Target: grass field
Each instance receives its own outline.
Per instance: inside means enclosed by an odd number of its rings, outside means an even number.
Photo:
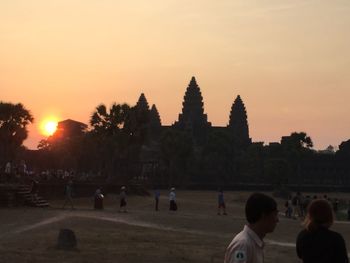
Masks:
[[[92,198],[74,199],[75,210],[61,209],[63,200],[51,200],[51,208],[42,209],[34,208],[0,208],[0,262],[31,262],[123,262],[127,263],[136,262],[223,262],[225,250],[235,234],[239,232],[245,223],[244,214],[244,203],[250,192],[225,192],[228,216],[217,216],[216,209],[217,192],[204,191],[177,191],[177,200],[179,208],[177,212],[168,212],[168,205],[167,192],[161,192],[160,211],[154,211],[154,201],[152,197],[128,196],[128,213],[118,213],[118,201],[116,196],[108,195],[105,199],[105,211],[94,211]],[[274,233],[266,236],[265,262],[282,262],[286,263],[300,262],[297,258],[294,245],[296,237],[301,228],[299,220],[287,219],[280,215],[280,221]],[[55,249],[60,228],[71,228],[75,233],[78,240],[78,251],[64,251]],[[333,229],[341,233],[349,246],[350,243],[350,225],[346,222],[336,222]],[[280,210],[284,209],[282,200],[278,200]],[[342,194],[343,198],[348,197]]]

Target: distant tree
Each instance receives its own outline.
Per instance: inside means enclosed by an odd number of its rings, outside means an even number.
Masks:
[[[303,179],[301,176],[301,166],[302,160],[315,153],[311,149],[313,145],[312,139],[304,132],[294,132],[289,136],[282,137],[281,144],[284,151],[284,155],[287,159],[290,165],[292,173],[294,176],[294,178],[289,178],[293,180],[299,185],[302,183]]]
[[[15,104],[10,103],[0,102],[0,158],[1,162],[12,159],[14,158],[16,153],[20,148],[23,142],[27,137],[28,133],[27,126],[34,121],[33,117],[30,113],[21,103]]]
[[[304,132],[294,132],[289,136],[282,137],[281,144],[287,148],[291,150],[293,149],[295,150],[310,149],[313,147],[313,143],[311,137],[310,137]]]
[[[349,140],[342,142],[339,146],[339,150],[337,152],[338,155],[342,156],[346,157],[344,156],[350,157],[350,138]]]
[[[128,115],[130,113],[130,109],[129,105],[125,104],[119,104],[113,103],[108,111],[107,108],[103,103],[97,106],[90,119],[90,123],[92,127],[93,132],[95,132],[101,135],[114,135],[120,132],[124,125]]]
[[[91,139],[95,140],[96,144],[95,145],[97,149],[94,150],[99,154],[95,160],[99,165],[101,172],[107,176],[117,178],[125,177],[129,176],[132,177],[132,173],[128,173],[128,169],[132,166],[131,163],[137,162],[139,148],[131,146],[134,134],[129,130],[129,121],[132,114],[132,108],[126,104],[118,104],[114,103],[108,110],[104,104],[98,105],[92,115],[90,121],[92,127],[91,134],[92,134]]]

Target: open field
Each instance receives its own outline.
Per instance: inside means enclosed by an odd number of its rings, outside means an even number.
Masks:
[[[128,201],[128,207],[129,213],[118,213],[118,201],[116,196],[110,195],[105,197],[105,211],[96,211],[92,209],[93,203],[92,198],[74,199],[76,210],[62,209],[63,200],[51,200],[51,208],[44,209],[32,208],[0,208],[0,262],[31,262],[126,262],[223,262],[224,253],[227,246],[235,234],[240,231],[245,222],[244,217],[244,204],[249,192],[226,192],[225,197],[228,209],[228,216],[216,216],[216,192],[202,191],[177,191],[178,212],[168,212],[167,192],[161,192],[160,211],[154,211],[154,201],[152,197],[129,196]],[[299,220],[287,219],[281,216],[280,221],[274,233],[266,236],[265,262],[299,262],[296,256],[294,244],[297,234],[301,228]],[[63,251],[55,249],[58,233],[61,228],[69,228],[75,231],[78,241],[78,251]],[[337,222],[333,229],[343,234],[348,246],[350,243],[350,225],[346,222]],[[279,200],[279,210],[284,210],[283,200]],[[348,195],[342,194],[343,199]]]

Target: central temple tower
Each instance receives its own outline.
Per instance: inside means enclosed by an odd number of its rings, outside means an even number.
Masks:
[[[182,110],[182,112],[179,116],[178,121],[174,122],[174,127],[191,133],[194,139],[198,142],[200,142],[204,140],[206,136],[207,130],[211,125],[211,123],[207,121],[207,116],[204,112],[204,107],[203,98],[199,87],[194,76],[190,82],[185,93]]]

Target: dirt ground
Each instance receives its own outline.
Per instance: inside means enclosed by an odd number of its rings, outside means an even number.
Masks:
[[[225,250],[235,234],[239,232],[245,223],[244,214],[244,203],[250,192],[225,192],[228,216],[216,215],[217,193],[208,191],[177,191],[177,201],[179,209],[176,213],[168,211],[168,203],[167,192],[161,192],[160,211],[154,211],[154,202],[153,197],[128,196],[128,213],[118,213],[118,200],[116,195],[107,195],[104,204],[106,208],[102,211],[92,210],[93,204],[92,198],[83,198],[74,200],[75,209],[62,209],[63,200],[50,200],[51,207],[43,209],[37,208],[0,208],[0,262],[31,262],[116,262],[120,263],[145,262],[162,263],[168,262],[223,262]],[[279,262],[288,263],[300,262],[297,258],[294,245],[296,237],[301,228],[301,221],[284,218],[281,214],[279,223],[274,233],[266,236],[265,259],[267,263]],[[59,230],[63,228],[71,228],[75,233],[78,240],[78,249],[73,251],[64,251],[55,249]],[[346,222],[336,222],[332,229],[342,233],[348,246],[350,243],[350,225]],[[284,210],[283,200],[278,200],[280,211]],[[350,196],[342,194],[343,199]]]

